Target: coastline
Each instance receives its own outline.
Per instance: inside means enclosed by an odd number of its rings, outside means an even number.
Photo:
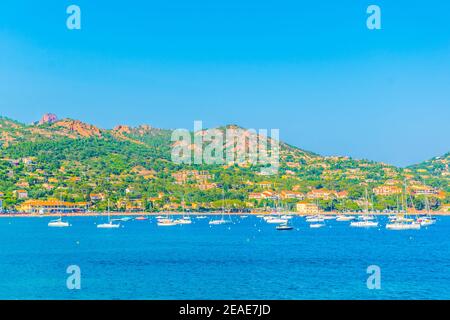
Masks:
[[[0,214],[0,218],[31,218],[54,217],[64,216],[65,217],[100,217],[107,216],[108,212],[90,212],[86,213],[68,213],[36,214],[23,213],[5,214]],[[185,215],[198,216],[196,215],[213,216],[222,215],[222,212],[194,212],[190,213],[176,212],[110,212],[110,216],[147,216],[151,217],[153,216],[176,215]],[[233,216],[250,215],[254,216],[261,215],[272,215],[272,212],[249,212],[247,213],[227,213],[227,215]],[[333,212],[323,212],[319,215],[361,215],[364,214],[360,212],[356,213],[350,212],[345,213]],[[450,212],[430,212],[430,216],[450,216]],[[307,216],[312,214],[303,214],[295,212],[286,212],[285,214],[296,216]],[[372,213],[371,211],[370,215],[385,216],[393,215],[396,213]],[[425,212],[413,212],[408,215],[419,215],[428,214]]]

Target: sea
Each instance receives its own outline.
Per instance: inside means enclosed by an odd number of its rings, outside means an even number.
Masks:
[[[72,217],[64,218],[72,225],[68,228],[48,228],[49,218],[0,218],[0,299],[106,299],[110,300],[215,299],[314,299],[450,299],[450,217],[439,217],[436,224],[420,230],[390,231],[385,229],[386,217],[379,217],[380,227],[370,229],[351,228],[348,222],[326,221],[326,227],[311,230],[303,217],[295,217],[291,220],[294,230],[281,232],[254,215],[246,218],[232,217],[233,224],[209,226],[208,219],[192,219],[193,224],[170,227],[157,227],[155,217],[145,221],[122,222],[119,229],[97,229],[96,224],[106,222],[106,217]]]

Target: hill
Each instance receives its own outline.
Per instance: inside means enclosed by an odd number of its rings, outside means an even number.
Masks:
[[[222,189],[226,192],[227,206],[237,208],[255,208],[274,205],[280,202],[292,208],[299,200],[318,201],[322,209],[360,209],[363,190],[369,188],[376,209],[393,208],[402,180],[407,179],[410,185],[419,188],[427,188],[431,197],[435,198],[434,207],[448,201],[448,165],[449,155],[436,158],[418,165],[403,169],[386,164],[365,160],[356,160],[349,157],[326,157],[280,142],[280,166],[277,175],[261,175],[261,165],[248,163],[211,165],[177,164],[171,161],[171,151],[176,142],[171,141],[172,131],[144,125],[134,127],[119,125],[112,129],[103,129],[77,120],[67,119],[57,120],[56,115],[46,116],[47,121],[41,121],[29,126],[7,118],[0,118],[0,194],[3,193],[4,206],[10,208],[18,207],[27,199],[61,199],[74,202],[83,201],[88,202],[93,210],[104,210],[109,197],[114,208],[130,210],[134,209],[161,210],[178,209],[183,198],[188,206],[196,209],[221,207]],[[217,128],[218,132],[239,128],[234,125]],[[18,196],[17,190],[27,191],[23,197]]]

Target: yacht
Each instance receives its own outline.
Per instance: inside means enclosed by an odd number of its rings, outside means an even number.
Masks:
[[[307,218],[306,221],[306,222],[311,223],[323,222],[324,220],[325,219],[321,216],[317,215],[318,216],[312,216]]]
[[[417,219],[417,223],[418,223],[423,227],[432,225],[436,223],[436,219],[435,218],[423,217],[422,217]]]
[[[120,224],[114,224],[112,219],[110,222],[102,224],[98,224],[97,227],[97,228],[104,229],[112,229],[119,228],[120,226]]]
[[[288,219],[284,219],[279,217],[272,217],[266,220],[266,222],[270,224],[283,224],[288,222]]]
[[[228,224],[232,223],[231,219],[227,220],[226,221],[224,217],[225,213],[225,194],[223,191],[222,200],[222,215],[220,219],[213,219],[209,221],[209,225],[217,225]]]
[[[175,220],[173,221],[176,223],[181,225],[185,225],[192,224],[192,219],[191,221],[190,217],[183,217],[183,218]]]
[[[192,221],[189,215],[185,215],[185,206],[184,197],[182,201],[183,205],[183,215],[181,219],[178,219],[174,221],[176,223],[181,225],[185,225],[192,224]]]
[[[419,223],[415,222],[410,223],[408,222],[391,222],[393,223],[389,223],[386,225],[386,229],[391,230],[418,230],[422,227],[421,226]]]
[[[120,224],[114,224],[113,221],[115,220],[111,220],[110,213],[109,198],[108,201],[108,223],[99,224],[98,223],[97,228],[104,229],[115,229],[120,227]]]
[[[369,201],[367,187],[365,190],[365,204],[366,206],[364,212],[365,213],[360,216],[359,216],[357,221],[352,221],[350,224],[351,227],[363,228],[367,228],[378,227],[379,223],[376,221],[372,221],[376,219],[375,218],[374,216],[368,214],[369,210]]]
[[[214,219],[209,221],[209,225],[217,225],[228,224],[232,222],[230,220],[226,220],[222,218],[220,219]]]
[[[294,228],[286,223],[282,224],[281,224],[276,227],[276,230],[281,231],[286,231],[293,230]]]
[[[428,199],[426,196],[425,201],[425,207],[428,215],[420,217],[415,221],[418,223],[422,226],[424,226],[424,227],[432,225],[436,223],[436,218],[432,217],[430,213],[430,208]]]
[[[360,220],[368,221],[375,220],[375,217],[372,215],[362,215],[357,218]]]
[[[70,226],[68,222],[62,221],[62,217],[58,218],[60,219],[53,220],[48,223],[48,226],[51,227],[68,227]]]
[[[361,220],[357,221],[352,221],[350,224],[351,227],[367,228],[374,227],[378,227],[379,223],[374,221],[366,220]]]
[[[157,222],[157,226],[162,227],[166,227],[175,226],[179,224],[173,220],[168,218],[163,218],[165,219],[158,219]]]
[[[355,217],[354,216],[346,215],[339,215],[338,217],[337,215],[336,221],[341,222],[351,221],[355,219]]]
[[[418,230],[421,228],[421,224],[413,219],[407,217],[408,209],[408,201],[407,194],[408,196],[407,187],[406,181],[405,179],[404,190],[404,198],[402,195],[402,203],[404,214],[404,215],[397,216],[396,219],[392,220],[386,225],[386,229],[391,230]]]
[[[315,228],[313,229],[317,228],[321,228],[325,226],[325,224],[321,223],[312,223],[311,225],[310,223],[310,228]]]

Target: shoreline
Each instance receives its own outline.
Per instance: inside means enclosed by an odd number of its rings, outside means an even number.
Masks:
[[[64,217],[103,217],[109,214],[106,212],[89,212],[87,213],[68,213],[36,214],[24,213],[4,214],[0,214],[0,218],[31,218],[54,217],[59,217],[60,215]],[[147,217],[172,215],[181,216],[179,215],[196,216],[200,215],[205,216],[213,216],[222,215],[222,212],[206,212],[208,213],[198,212],[187,213],[179,212],[110,212],[110,215],[115,217],[120,216],[149,216]],[[249,212],[247,213],[226,213],[226,215],[235,216],[250,215],[254,216],[261,215],[274,215],[270,212]],[[319,215],[329,216],[330,215],[349,215],[358,216],[364,214],[360,212],[358,213],[348,212],[344,213],[334,212],[323,212]],[[429,214],[432,216],[450,216],[450,212],[433,212]],[[287,212],[280,215],[304,216],[313,215],[313,214],[302,214],[295,212]],[[369,213],[370,215],[381,216],[388,216],[398,214],[396,213]],[[412,213],[408,213],[408,215],[423,215],[427,214],[426,212],[416,212]]]

